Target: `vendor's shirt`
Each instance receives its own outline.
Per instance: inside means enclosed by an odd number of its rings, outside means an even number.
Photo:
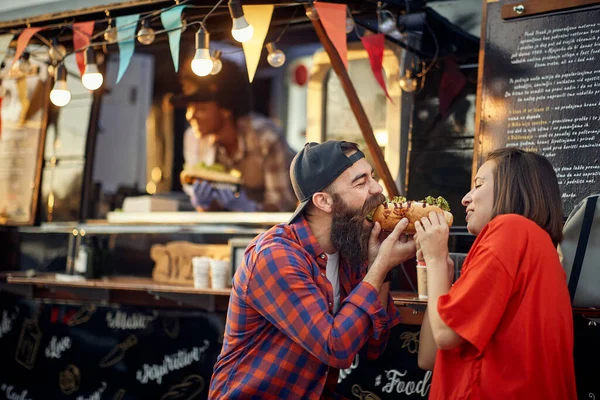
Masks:
[[[237,123],[238,141],[238,152],[231,157],[224,147],[214,142],[214,138],[210,136],[197,138],[191,127],[184,133],[184,154],[185,164],[191,166],[201,162],[210,165],[217,163],[224,165],[228,170],[234,169],[240,171],[244,184],[244,189],[249,198],[259,204],[259,210],[272,211],[293,211],[298,203],[292,188],[289,176],[289,169],[294,153],[272,121],[267,118],[254,114],[238,119]]]
[[[367,358],[376,359],[384,352],[392,327],[400,323],[399,313],[390,295],[385,310],[381,304],[377,290],[363,279],[368,265],[349,265],[341,256],[339,262],[339,275],[341,306],[335,316],[332,285],[325,275],[328,258],[317,241],[304,217],[300,216],[294,223],[277,225],[257,237],[246,249],[243,262],[234,276],[228,311],[222,350],[215,364],[208,397],[212,399],[330,399],[341,398],[335,392],[340,368],[349,368],[359,350],[364,348]]]
[[[519,215],[510,214],[496,217],[482,230],[465,260],[461,275],[448,294],[439,298],[438,311],[443,321],[467,342],[453,350],[438,350],[433,375],[430,399],[457,399],[514,400],[544,399],[567,400],[576,399],[573,353],[573,328],[572,311],[565,273],[561,266],[556,249],[547,233],[532,221]]]

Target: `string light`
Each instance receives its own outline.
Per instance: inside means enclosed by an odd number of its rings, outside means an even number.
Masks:
[[[267,61],[271,66],[277,68],[283,66],[286,60],[286,57],[283,51],[277,49],[274,43],[269,43],[265,46],[268,52]]]
[[[85,63],[85,68],[84,73],[82,76],[82,82],[84,87],[89,90],[95,90],[101,87],[103,82],[103,77],[98,68],[95,59],[95,54],[93,48],[89,47],[84,53]]]
[[[155,39],[155,32],[151,25],[150,21],[146,18],[142,23],[142,27],[137,34],[137,38],[140,43],[145,45],[149,45],[153,43]]]
[[[58,65],[56,72],[56,80],[53,88],[50,93],[50,99],[53,104],[59,107],[66,106],[70,102],[71,98],[71,94],[68,89],[66,81],[67,75],[67,71],[63,63]]]
[[[243,43],[249,41],[252,37],[254,33],[254,28],[249,24],[245,18],[241,4],[239,0],[229,0],[228,5],[230,13],[232,20],[232,35],[236,41]]]
[[[214,51],[212,55],[213,65],[212,72],[211,70],[210,75],[216,75],[222,70],[221,51],[217,49],[217,50]]]
[[[349,15],[346,19],[346,34],[348,34],[352,33],[355,28],[355,24],[354,19],[350,16]]]
[[[67,53],[66,47],[61,44],[59,44],[56,38],[52,38],[52,46],[50,47],[48,55],[51,60],[55,62],[59,62],[63,60],[63,59]]]
[[[209,49],[210,41],[210,35],[202,26],[196,34],[196,50],[194,58],[191,63],[192,72],[199,76],[207,76],[212,72],[214,65]]]
[[[306,9],[306,16],[311,20],[319,20],[319,16],[317,11],[313,4],[310,7]]]
[[[117,30],[112,24],[112,19],[109,19],[108,23],[108,27],[106,31],[104,32],[103,37],[105,41],[109,43],[113,43],[117,41],[118,39],[118,34]]]
[[[414,92],[417,88],[418,83],[417,80],[415,72],[411,69],[407,69],[405,73],[399,80],[399,84],[401,88],[404,92],[410,93]]]

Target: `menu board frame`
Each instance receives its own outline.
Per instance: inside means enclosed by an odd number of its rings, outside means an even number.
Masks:
[[[53,81],[48,75],[45,80],[41,82],[42,94],[33,94],[39,96],[43,101],[41,109],[42,114],[37,143],[37,148],[35,160],[35,171],[34,180],[30,186],[32,193],[31,202],[29,206],[29,218],[23,221],[8,217],[0,218],[0,226],[30,226],[35,224],[38,216],[38,207],[39,203],[44,152],[44,147],[48,123],[48,118],[50,102],[49,97]],[[9,195],[6,193],[0,193],[0,196]],[[6,129],[4,126],[2,129]]]
[[[502,79],[506,76],[495,76],[490,70],[493,57],[500,58],[497,52],[499,41],[510,41],[508,37],[487,37],[491,25],[502,21],[509,30],[513,22],[522,22],[524,18],[538,20],[544,18],[553,17],[564,13],[571,14],[592,9],[596,11],[600,10],[600,0],[533,0],[514,2],[499,0],[483,0],[482,15],[477,92],[477,103],[475,121],[475,128],[472,170],[472,180],[476,176],[478,168],[483,164],[488,153],[500,147],[497,143],[502,141],[493,136],[500,134],[486,129],[486,116],[488,121],[498,114],[502,110],[506,110],[506,103],[501,99],[492,100],[484,98],[491,91],[489,87],[494,78]],[[500,7],[500,12],[490,16],[490,6]],[[573,205],[565,203],[565,212],[567,216]]]

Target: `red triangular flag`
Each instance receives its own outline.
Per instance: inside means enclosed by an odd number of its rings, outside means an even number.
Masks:
[[[13,62],[17,62],[20,58],[34,34],[44,28],[40,27],[37,27],[35,28],[26,28],[19,36],[17,40],[17,47]]]
[[[372,71],[375,78],[385,93],[387,98],[393,103],[393,102],[387,90],[382,70],[385,41],[385,34],[377,34],[373,35],[360,37],[362,42],[368,54]]]
[[[451,104],[461,92],[467,82],[466,78],[460,71],[457,64],[453,58],[447,58],[444,64],[444,68],[441,79],[438,92],[440,114],[443,119],[447,119]]]
[[[348,68],[347,53],[347,45],[346,22],[347,9],[345,4],[340,4],[315,2],[314,5],[317,10],[319,17],[326,32],[329,38],[339,54],[346,68]]]
[[[89,21],[87,22],[81,22],[73,24],[73,41],[74,49],[76,52],[76,59],[79,70],[81,75],[83,75],[85,67],[84,58],[84,51],[83,49],[87,47],[90,42],[93,33],[94,27],[94,21]]]

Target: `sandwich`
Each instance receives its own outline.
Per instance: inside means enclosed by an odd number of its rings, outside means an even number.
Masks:
[[[436,198],[431,196],[426,197],[424,200],[416,201],[407,201],[406,197],[397,196],[390,200],[386,200],[375,209],[372,214],[366,217],[373,222],[379,222],[382,230],[390,232],[393,230],[400,220],[406,217],[409,222],[407,227],[403,233],[415,235],[416,231],[414,225],[419,220],[424,217],[429,217],[430,212],[443,213],[449,226],[452,226],[453,219],[448,202],[441,196]]]
[[[243,184],[240,171],[235,170],[227,171],[225,167],[221,164],[208,165],[202,162],[190,168],[186,167],[185,166],[180,175],[180,178],[182,185],[191,185],[197,180],[211,182],[214,187],[224,188],[228,188],[235,192],[239,190],[239,186]]]

